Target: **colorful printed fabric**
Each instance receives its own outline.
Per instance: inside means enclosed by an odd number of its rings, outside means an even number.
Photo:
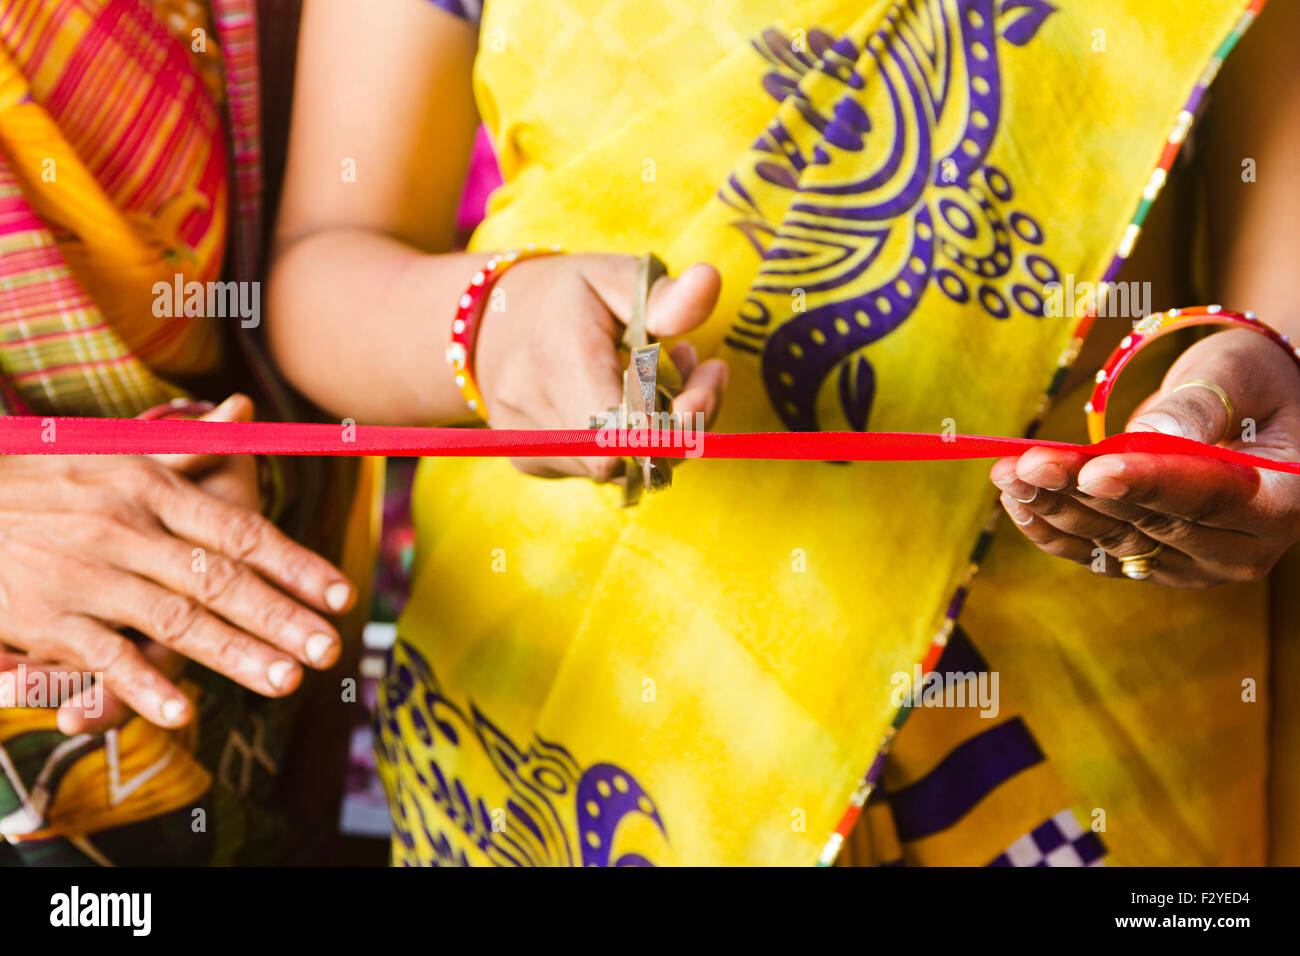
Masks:
[[[936,694],[903,699],[906,725],[883,764],[877,787],[872,788],[861,819],[848,837],[838,862],[853,865],[1003,865],[1002,858],[1010,853],[1010,865],[1024,865],[1028,846],[1050,843],[1048,825],[1069,834],[1085,864],[1102,864],[1106,850],[1099,833],[1082,829],[1070,809],[1060,810],[1058,802],[1068,791],[1025,719],[1016,689],[1001,682],[1001,672],[989,665],[960,626],[954,630],[930,672],[947,678],[949,683],[928,685],[943,690],[956,678],[967,695],[966,706],[950,707]],[[1061,848],[1047,865],[1066,865],[1070,852]],[[990,863],[992,848],[1009,847]],[[1046,819],[1045,823],[1026,833],[1027,823]],[[1055,842],[1045,853],[1059,850]]]
[[[220,44],[224,74],[235,184],[233,243],[227,271],[239,281],[254,281],[260,262],[262,223],[261,207],[263,186],[261,147],[261,91],[259,79],[256,6],[246,0],[211,0],[212,16]]]
[[[72,275],[52,234],[30,205],[6,155],[0,154],[0,323],[0,365],[7,387],[14,389],[5,411],[49,412],[74,409],[106,415],[129,416],[180,394],[154,375],[147,365],[137,360]]]
[[[1049,557],[990,524],[987,468],[982,463],[861,465],[709,462],[681,469],[671,492],[624,511],[616,489],[524,477],[501,461],[425,460],[416,481],[416,577],[376,719],[378,754],[393,810],[397,863],[784,864],[827,862],[861,838],[872,862],[989,864],[1053,820],[1067,842],[1081,839],[1059,814],[1089,823],[1079,858],[1148,863],[1260,863],[1269,845],[1262,810],[1270,758],[1267,709],[1240,704],[1240,675],[1267,672],[1268,633],[1262,584],[1191,594],[1113,581]],[[474,81],[505,177],[471,246],[485,251],[531,242],[663,257],[674,269],[709,260],[724,278],[715,317],[691,337],[701,356],[726,356],[732,372],[719,430],[870,429],[1016,434],[1032,428],[1072,441],[1078,404],[1043,418],[1080,346],[1075,320],[1044,317],[1043,287],[1058,277],[1096,283],[1128,255],[1213,69],[1261,4],[1235,0],[1189,0],[1164,10],[1136,0],[701,1],[658,19],[598,0],[487,5],[482,29],[511,37],[512,56],[480,55]],[[959,621],[1002,689],[997,718],[964,708],[903,707],[893,699],[896,676],[934,670]],[[1105,56],[1090,50],[1097,24],[1116,24]]]
[[[34,411],[87,414],[134,414],[177,394],[152,374],[192,374],[210,369],[220,355],[213,321],[181,315],[162,323],[155,314],[156,282],[215,280],[222,266],[228,218],[226,151],[220,113],[187,50],[141,0],[86,0],[65,4],[14,1],[0,9],[0,144],[5,159],[0,181],[7,213],[0,236],[4,287],[10,298],[0,331],[0,370]],[[145,149],[146,142],[169,142],[173,149]],[[103,94],[107,82],[114,83],[112,97]],[[156,139],[141,140],[144,128]]]
[[[988,865],[998,867],[1071,867],[1103,865],[1104,847],[1095,832],[1085,831],[1069,810],[1063,810],[1015,842]]]
[[[0,367],[7,412],[34,410],[64,415],[133,415],[178,393],[160,374],[203,371],[218,359],[216,330],[208,319],[158,319],[152,309],[152,282],[181,274],[197,281],[218,278],[228,247],[234,279],[256,278],[261,196],[258,118],[260,96],[252,0],[214,0],[213,6],[145,0],[1,0],[0,5]],[[328,775],[344,769],[341,745],[336,768],[318,747],[307,760],[304,740],[331,720],[319,713],[306,734],[300,718],[311,684],[288,700],[267,700],[198,665],[189,664],[178,685],[196,702],[197,721],[179,732],[166,732],[137,717],[113,732],[67,737],[57,731],[54,709],[0,709],[0,864],[246,864],[284,862],[287,847],[322,855],[334,830]],[[323,553],[337,555],[349,502],[299,494]],[[313,790],[309,811],[286,816],[286,795],[296,788]],[[228,173],[223,102],[231,114],[233,171]],[[194,30],[208,37],[205,50],[194,50]],[[322,485],[332,463],[314,465]],[[292,760],[306,760],[312,771],[293,770]]]

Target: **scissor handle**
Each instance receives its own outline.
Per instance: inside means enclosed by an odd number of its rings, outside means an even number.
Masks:
[[[646,328],[648,303],[650,293],[655,283],[668,274],[667,265],[653,253],[647,253],[639,259],[633,297],[631,315],[621,343],[630,350],[650,344],[650,337]]]

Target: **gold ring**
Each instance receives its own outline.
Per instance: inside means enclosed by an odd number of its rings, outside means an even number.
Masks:
[[[1122,572],[1125,576],[1133,580],[1144,580],[1151,576],[1158,564],[1156,559],[1158,555],[1164,548],[1163,544],[1158,543],[1154,549],[1144,554],[1128,556],[1119,558]]]
[[[1192,379],[1174,388],[1172,392],[1191,387],[1203,387],[1213,392],[1221,401],[1227,415],[1227,425],[1225,429],[1225,437],[1231,433],[1235,419],[1235,411],[1232,401],[1224,389],[1218,385],[1205,379]]]

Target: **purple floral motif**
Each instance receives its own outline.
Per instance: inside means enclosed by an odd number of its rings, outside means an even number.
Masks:
[[[471,703],[468,714],[449,700],[425,657],[409,642],[399,639],[391,650],[374,720],[377,759],[391,781],[390,803],[395,837],[411,861],[420,859],[415,833],[421,831],[437,865],[469,865],[464,843],[472,844],[495,865],[518,866],[592,865],[653,866],[652,862],[637,853],[610,859],[618,825],[631,814],[646,814],[666,837],[666,828],[653,801],[632,775],[614,764],[600,763],[583,769],[564,746],[538,737],[524,750]],[[476,743],[508,790],[504,802],[506,827],[497,827],[493,808],[459,779],[449,775],[437,761],[440,749],[472,746]],[[433,820],[426,815],[414,785],[439,811]],[[419,752],[407,746],[408,735],[420,742]]]
[[[734,222],[763,258],[757,278],[727,339],[728,346],[760,357],[763,382],[774,407],[791,430],[816,430],[818,397],[829,377],[836,376],[839,405],[848,427],[865,431],[876,388],[876,372],[861,351],[905,323],[932,284],[955,303],[976,303],[993,319],[1043,315],[1042,285],[1060,271],[1035,248],[1043,243],[1043,228],[1024,210],[1004,211],[1015,195],[1009,176],[986,161],[1002,117],[1002,87],[999,42],[1025,46],[1056,8],[1045,0],[899,0],[871,32],[836,38],[815,28],[799,43],[770,28],[753,45],[772,66],[763,79],[764,90],[781,104],[780,111],[721,190],[720,197],[742,215]],[[758,199],[761,184],[791,193],[778,214],[768,216]],[[836,93],[827,97],[827,77]]]

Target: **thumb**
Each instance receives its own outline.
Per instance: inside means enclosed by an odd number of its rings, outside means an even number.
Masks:
[[[214,422],[246,422],[252,420],[254,413],[254,404],[249,397],[241,393],[234,393],[215,408],[201,416],[198,420]]]
[[[1146,401],[1129,423],[1127,431],[1154,431],[1212,444],[1235,436],[1244,417],[1262,421],[1272,415],[1289,392],[1281,376],[1295,373],[1286,354],[1264,336],[1248,330],[1235,330],[1210,336],[1187,349],[1168,371],[1159,392]]]
[[[246,422],[252,420],[255,411],[253,402],[249,397],[240,393],[236,393],[230,396],[215,408],[199,417],[197,421],[222,422]],[[156,461],[187,477],[194,477],[210,469],[216,462],[217,456],[194,454],[186,455],[158,455],[150,456]]]
[[[706,263],[695,263],[677,277],[660,279],[651,291],[646,314],[646,326],[648,334],[658,337],[677,336],[695,329],[706,321],[714,309],[720,292],[721,280],[717,269]]]

